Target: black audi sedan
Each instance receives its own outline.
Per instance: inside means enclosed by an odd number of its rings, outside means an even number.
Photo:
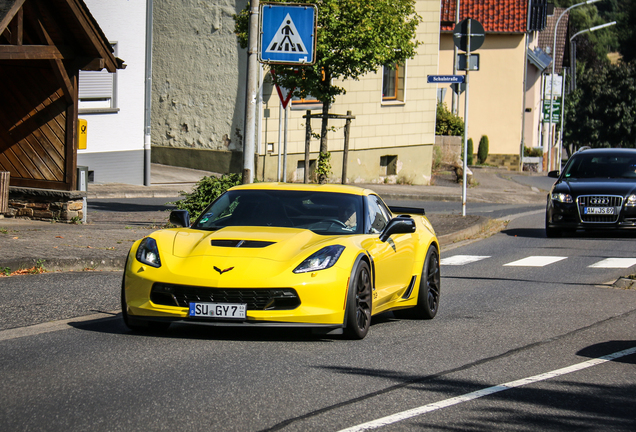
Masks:
[[[548,172],[549,177],[558,178],[548,194],[546,212],[545,229],[547,237],[558,237],[578,230],[603,229],[636,229],[636,149],[601,148],[597,149],[586,148],[578,151],[569,159],[561,174],[556,171]]]

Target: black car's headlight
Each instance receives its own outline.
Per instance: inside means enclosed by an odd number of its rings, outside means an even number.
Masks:
[[[311,272],[325,269],[333,267],[346,247],[339,245],[331,245],[323,248],[311,255],[293,270],[294,273],[300,273]]]
[[[626,201],[626,205],[629,206],[636,206],[636,194],[631,194],[633,195],[628,196]]]
[[[150,237],[145,237],[141,242],[137,250],[136,257],[137,260],[144,264],[146,264],[157,268],[161,266],[160,258],[156,241]]]
[[[553,193],[552,192],[551,197],[552,200],[564,203],[573,203],[573,199],[571,195],[570,194],[560,193]]]

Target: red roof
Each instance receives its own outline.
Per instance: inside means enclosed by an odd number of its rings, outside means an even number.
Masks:
[[[528,0],[460,0],[460,21],[466,18],[470,18],[475,19],[481,23],[487,33],[522,33],[526,31],[527,25],[527,8]],[[456,19],[456,8],[457,0],[441,0],[441,32],[454,30]]]

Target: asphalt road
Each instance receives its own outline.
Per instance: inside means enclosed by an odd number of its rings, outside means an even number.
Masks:
[[[53,273],[0,279],[3,300],[0,326],[0,420],[4,430],[96,431],[167,430],[234,430],[337,431],[384,419],[382,430],[627,430],[636,429],[633,399],[636,388],[635,361],[636,291],[612,288],[612,280],[635,271],[633,246],[634,236],[587,234],[564,239],[546,239],[542,233],[543,214],[537,213],[514,218],[503,232],[480,241],[466,244],[443,253],[441,311],[433,321],[396,320],[390,312],[375,318],[367,339],[357,341],[315,337],[298,330],[274,329],[234,329],[177,325],[163,335],[132,334],[111,311],[117,309],[121,272]],[[614,262],[614,266],[598,266],[603,262]],[[602,357],[614,353],[612,362]]]

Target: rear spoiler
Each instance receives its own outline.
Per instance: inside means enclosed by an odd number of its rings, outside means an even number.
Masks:
[[[413,214],[425,216],[425,209],[423,208],[408,207],[394,206],[389,206],[390,211],[395,214]]]

